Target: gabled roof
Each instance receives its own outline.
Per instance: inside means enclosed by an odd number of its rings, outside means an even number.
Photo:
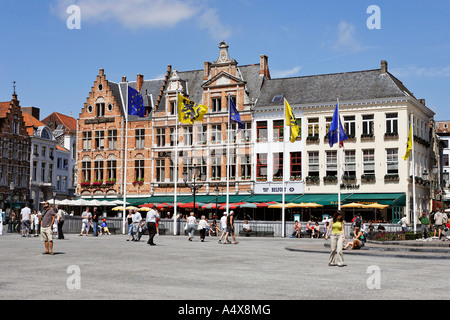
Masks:
[[[7,101],[5,102],[0,102],[0,118],[5,118],[9,110],[11,101]]]
[[[25,126],[27,129],[27,131],[28,135],[33,136],[34,134],[34,129],[45,126],[46,125],[31,115],[32,114],[24,113],[22,114],[24,120]]]
[[[48,125],[50,121],[55,121],[57,125],[63,125],[66,131],[76,132],[77,128],[77,121],[75,118],[56,112],[54,112],[42,120],[42,124]]]
[[[155,103],[164,81],[163,79],[153,79],[151,80],[144,80],[141,88],[139,93],[143,96],[144,106],[146,108],[151,108]],[[127,92],[127,88],[126,83],[117,83],[112,81],[108,81],[108,85],[110,86],[112,92],[117,103],[123,111],[125,109],[124,102],[126,106]],[[127,82],[129,86],[135,89],[137,88],[137,81],[131,81]],[[129,121],[139,120],[140,118],[136,116],[129,116]],[[142,119],[148,119],[147,117]],[[121,102],[123,98],[123,103]],[[153,104],[152,101],[152,97],[153,99]]]
[[[291,104],[303,105],[317,103],[335,103],[338,98],[344,101],[366,100],[381,99],[385,98],[414,97],[410,91],[397,79],[389,73],[382,74],[380,69],[372,70],[341,73],[288,78],[271,79],[264,82],[256,107],[261,107],[281,105],[284,102],[272,102],[274,95],[283,95]]]

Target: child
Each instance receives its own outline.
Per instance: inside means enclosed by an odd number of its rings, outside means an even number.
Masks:
[[[107,226],[106,219],[103,219],[102,222],[101,227],[101,231],[102,229],[103,233],[110,235],[110,233]]]

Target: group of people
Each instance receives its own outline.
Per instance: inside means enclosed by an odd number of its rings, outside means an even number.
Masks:
[[[153,205],[147,214],[145,220],[142,217],[138,209],[131,210],[130,209],[125,221],[128,227],[128,236],[126,241],[140,241],[141,236],[143,235],[146,230],[148,230],[149,238],[147,243],[151,246],[155,246],[154,239],[155,235],[159,234],[158,223],[160,217],[155,205]]]
[[[219,232],[219,228],[214,218],[210,224],[203,214],[199,222],[192,211],[186,221],[186,228],[188,235],[188,241],[193,241],[195,230],[198,229],[200,234],[200,238],[201,242],[204,242],[207,231],[210,237],[212,233],[218,236]],[[229,236],[231,235],[234,245],[239,243],[236,239],[235,234],[235,230],[234,226],[235,218],[234,211],[230,211],[230,214],[224,212],[222,217],[220,220],[221,231],[222,233],[218,242],[225,244],[230,244]]]
[[[85,211],[83,211],[81,215],[82,221],[81,231],[79,236],[83,236],[83,231],[85,234],[85,236],[88,236],[89,231],[92,226],[94,236],[103,235],[103,234],[107,235],[111,234],[108,228],[107,224],[106,219],[102,219],[100,225],[99,223],[102,215],[99,209],[94,206],[93,213],[91,213],[89,207],[86,207]]]
[[[306,232],[310,238],[320,238],[321,233],[319,224],[316,220],[314,226],[311,221],[308,221],[305,228]],[[301,238],[301,227],[302,229],[301,223],[297,220],[296,219],[294,226],[294,230],[290,237],[293,238]],[[324,227],[324,233],[326,233],[329,224],[326,220]]]
[[[441,239],[444,230],[448,229],[450,227],[448,218],[447,214],[443,209],[440,211],[431,211],[429,218],[425,210],[422,215],[419,219],[422,227],[421,229],[422,235],[422,239],[426,239],[434,230],[433,239]],[[450,239],[450,235],[446,237]],[[406,223],[402,223],[402,226]]]

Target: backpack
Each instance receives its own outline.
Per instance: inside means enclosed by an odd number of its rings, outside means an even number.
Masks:
[[[359,217],[355,219],[354,227],[355,225],[355,227],[359,227],[359,228],[361,227],[361,223],[362,223],[361,219]]]

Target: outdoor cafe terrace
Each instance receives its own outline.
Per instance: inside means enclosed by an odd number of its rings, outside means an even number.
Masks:
[[[346,221],[350,221],[356,214],[361,214],[365,221],[398,223],[406,204],[406,194],[402,193],[364,194],[350,193],[352,194],[341,194],[341,207]],[[259,221],[282,221],[282,194],[250,194],[248,195],[229,195],[229,209],[234,211],[237,219],[243,220],[245,219]],[[338,207],[338,194],[302,194],[292,195],[285,195],[285,221],[292,221],[296,220],[305,221],[322,221],[324,216],[332,216]],[[195,195],[195,210],[193,195],[178,195],[177,200],[177,212],[183,216],[194,210],[198,217],[205,215],[207,219],[220,218],[226,208],[227,195]],[[113,217],[122,217],[123,207],[123,198],[79,198],[74,200],[57,200],[49,199],[49,202],[65,208],[66,212],[74,211],[75,215],[80,215],[86,206],[93,207],[100,207],[104,216]],[[142,198],[126,197],[126,210],[137,208],[144,216],[153,204],[157,207],[162,218],[173,218],[174,195],[160,195]]]

